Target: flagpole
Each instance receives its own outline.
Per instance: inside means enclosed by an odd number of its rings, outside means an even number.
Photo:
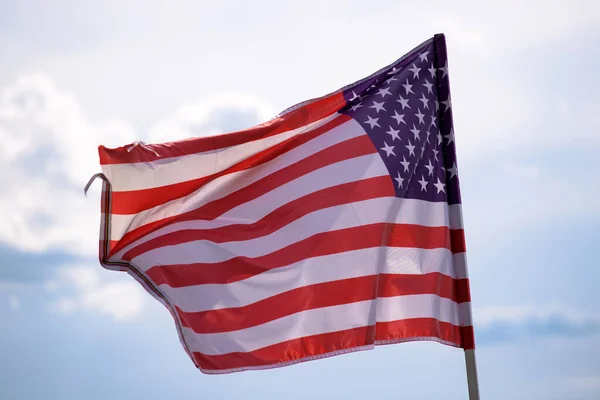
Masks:
[[[465,360],[468,386],[469,400],[480,400],[479,392],[479,388],[477,371],[475,353],[475,349],[466,349],[464,352],[465,356]]]

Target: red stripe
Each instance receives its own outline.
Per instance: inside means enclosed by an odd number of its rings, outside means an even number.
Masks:
[[[166,158],[177,157],[229,147],[272,136],[301,127],[326,117],[340,110],[346,103],[342,92],[318,99],[283,116],[252,128],[236,132],[209,137],[193,138],[169,143],[144,145],[149,149],[139,146],[135,147],[130,151],[126,150],[130,145],[111,149],[104,146],[98,148],[101,165],[143,162],[150,162]]]
[[[435,337],[446,343],[452,344],[458,347],[462,347],[462,335],[466,330],[457,326],[430,318],[418,318],[382,323],[378,323],[374,326],[359,327],[341,331],[304,337],[283,342],[250,352],[237,352],[221,355],[207,355],[197,352],[193,353],[196,362],[202,369],[215,371],[239,368],[260,367],[273,367],[279,364],[307,361],[314,357],[329,355],[335,355],[330,353],[347,351],[361,347],[373,345],[375,341],[428,340]]]
[[[111,240],[109,243],[109,254],[114,254],[117,248],[117,246],[119,243],[119,241],[115,240]]]
[[[148,189],[125,191],[114,191],[112,198],[112,214],[134,214],[166,203],[173,200],[190,194],[212,181],[222,176],[249,169],[264,164],[289,151],[323,134],[349,120],[349,116],[342,115],[320,127],[302,135],[297,135],[258,153],[222,171],[200,178],[174,184]]]
[[[467,350],[471,349],[475,349],[474,329],[473,326],[464,326],[466,327],[461,327],[461,338],[462,340],[461,347]]]
[[[466,248],[465,237],[464,229],[456,229],[451,232],[451,243],[453,253],[456,254],[466,252]]]
[[[386,322],[377,322],[376,340],[379,342],[391,342],[398,341],[402,339],[417,338],[424,340],[431,337],[438,338],[444,341],[457,346],[463,348],[470,343],[469,332],[472,332],[472,326],[466,327],[457,326],[447,322],[443,322],[432,318],[421,318],[417,319],[409,319]],[[382,345],[387,343],[378,343]]]
[[[313,309],[353,303],[368,300],[372,300],[378,297],[391,297],[408,295],[431,294],[450,299],[458,303],[468,301],[469,297],[467,279],[456,280],[446,275],[438,273],[430,273],[422,275],[405,275],[383,274],[351,278],[310,285],[294,289],[242,307],[220,309],[197,312],[185,312],[178,308],[178,312],[183,325],[201,334],[235,331],[266,323],[292,314]]]
[[[426,249],[441,248],[450,249],[450,231],[448,227],[429,227],[418,225],[383,223],[376,223],[320,233],[285,247],[266,255],[254,258],[242,257],[236,257],[219,263],[200,263],[176,265],[167,265],[155,266],[147,270],[147,274],[157,285],[166,284],[172,287],[179,287],[213,283],[222,284],[242,280],[269,270],[291,264],[309,258],[380,246],[420,248]]]
[[[130,260],[148,251],[161,247],[180,244],[192,241],[206,240],[218,243],[248,240],[268,235],[296,220],[315,211],[326,208],[371,199],[385,197],[393,197],[395,193],[391,180],[387,175],[330,187],[308,194],[282,206],[259,220],[251,224],[236,224],[210,229],[183,229],[160,236],[143,243],[126,252],[122,258],[126,260]]]
[[[329,165],[349,159],[375,153],[377,151],[367,135],[362,135],[334,145],[273,173],[221,199],[217,199],[191,211],[146,224],[125,234],[113,250],[112,254],[138,239],[156,230],[173,222],[179,222],[199,219],[204,220],[213,220],[233,208],[257,198],[295,179]]]
[[[470,302],[470,292],[468,279],[456,279],[438,272],[418,275],[416,274],[379,274],[378,293],[378,297],[390,297],[421,294],[434,294],[444,298],[450,299],[457,303]]]

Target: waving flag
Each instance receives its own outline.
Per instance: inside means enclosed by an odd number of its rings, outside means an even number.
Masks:
[[[268,122],[243,131],[162,144],[137,143],[114,149],[99,147],[103,184],[100,261],[106,268],[127,271],[171,311],[184,348],[203,373],[221,373],[280,366],[370,348],[376,345],[427,339],[470,350],[474,347],[462,217],[445,41],[443,35],[436,35],[391,65],[362,80],[326,96],[298,104]]]

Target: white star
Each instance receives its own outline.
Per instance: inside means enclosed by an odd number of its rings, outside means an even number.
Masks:
[[[437,137],[438,141],[438,145],[440,145],[442,142],[442,136],[440,132],[438,131]]]
[[[457,176],[457,167],[456,162],[454,162],[452,167],[447,169],[448,173],[449,171],[451,175],[448,179],[452,179],[453,177]]]
[[[450,95],[449,95],[446,101],[442,101],[442,102],[446,107],[445,111],[448,111],[452,106]]]
[[[420,110],[421,109],[418,109],[418,113],[415,114],[415,116],[419,119],[419,123],[422,124],[424,124],[424,118],[425,114],[422,114]]]
[[[406,122],[404,120],[404,114],[398,114],[396,110],[394,110],[394,116],[390,117],[394,119],[395,119],[398,125],[401,123],[401,122],[406,124]]]
[[[388,73],[388,75],[395,75],[396,73],[399,69],[398,69],[394,66]]]
[[[423,84],[427,89],[428,93],[433,93],[432,86],[434,85],[427,80],[424,81],[427,82]]]
[[[400,164],[402,164],[404,168],[404,172],[408,172],[409,171],[409,167],[411,163],[412,162],[407,161],[403,155],[403,161],[400,162]]]
[[[414,135],[416,140],[420,139],[419,133],[420,135],[420,130],[417,128],[416,128],[415,124],[413,124],[413,128],[410,130]]]
[[[434,126],[437,127],[436,122],[436,116],[434,113],[431,117],[431,121],[430,126]]]
[[[378,89],[378,94],[382,96],[383,99],[386,95],[391,95],[391,91],[390,93],[389,88],[380,88],[382,89]]]
[[[430,143],[430,141],[429,137],[431,133],[430,130],[430,128],[428,128],[426,132],[426,142],[429,143]]]
[[[438,182],[436,183],[434,183],[434,185],[437,189],[437,194],[441,193],[439,192],[444,192],[445,194],[445,184],[440,181],[439,177],[437,178]]]
[[[374,101],[373,100],[373,105],[369,107],[372,108],[376,109],[377,113],[382,110],[385,111],[387,110],[383,107],[384,103],[384,102],[379,103]]]
[[[368,120],[363,123],[368,124],[371,126],[371,130],[372,128],[373,130],[374,126],[380,127],[380,126],[377,121],[378,121],[379,118],[372,118],[369,116],[367,116]]]
[[[448,135],[444,135],[444,136],[448,141],[448,145],[454,141],[454,135],[453,128],[451,128],[450,133]]]
[[[438,156],[439,151],[435,149],[431,150],[433,151],[435,160],[438,161],[437,154]]]
[[[431,162],[431,160],[429,160],[427,165],[425,166],[428,170],[429,171],[429,175],[431,176],[433,175],[433,171],[434,167]]]
[[[427,61],[428,56],[429,52],[430,51],[427,51],[419,55],[421,63],[422,62]]]
[[[448,73],[448,64],[447,59],[445,65],[445,66],[438,69],[443,72],[443,74],[442,78],[446,77],[446,76]]]
[[[352,102],[358,98],[359,96],[353,91],[352,90],[352,94],[353,96],[348,100],[351,102]]]
[[[428,109],[428,105],[429,99],[426,98],[424,93],[423,92],[421,100],[420,98],[419,100],[423,103],[425,109]]]
[[[386,134],[387,133],[391,136],[392,140],[392,142],[396,139],[401,140],[398,134],[401,131],[393,129],[390,125],[388,132],[387,130]]]
[[[436,76],[436,69],[433,65],[433,63],[432,63],[430,68],[428,70],[430,73],[432,78],[435,78]]]
[[[357,103],[359,104],[354,105],[350,108],[352,111],[356,111],[358,108],[363,107],[362,103]]]
[[[409,144],[405,146],[409,151],[409,155],[412,155],[416,157],[416,156],[414,152],[415,147],[409,140]]]
[[[423,158],[423,155],[425,151],[425,144],[423,143],[421,148],[421,152],[420,157]]]
[[[413,72],[413,79],[418,78],[419,78],[420,67],[419,69],[413,62],[413,64],[412,68],[408,69],[412,72]]]
[[[406,108],[411,108],[408,104],[409,99],[405,99],[401,96],[399,96],[399,100],[398,98],[397,102],[401,103],[403,111]]]
[[[402,188],[403,186],[403,184],[404,178],[402,178],[399,171],[398,170],[398,174],[396,178],[394,178],[398,183],[398,188]]]
[[[407,96],[410,92],[411,93],[415,94],[414,93],[412,90],[412,85],[408,83],[408,79],[406,79],[406,83],[401,85],[405,88],[405,89]]]
[[[439,102],[436,98],[436,100],[434,100],[436,112],[437,111],[439,110]]]
[[[388,157],[393,154],[394,155],[396,154],[393,152],[394,146],[389,146],[385,141],[384,143],[384,147],[380,149],[384,151],[385,151]]]
[[[421,186],[421,191],[427,191],[427,185],[429,182],[424,179],[424,176],[421,177],[423,178],[419,181],[418,181]]]
[[[384,82],[387,83],[389,85],[391,85],[391,82],[396,81],[398,80],[393,76],[389,78]]]

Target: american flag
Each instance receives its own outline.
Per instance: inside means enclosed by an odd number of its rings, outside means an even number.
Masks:
[[[469,289],[445,41],[444,35],[436,35],[387,67],[362,80],[326,96],[298,104],[268,122],[243,131],[162,144],[135,143],[114,149],[99,146],[103,183],[100,261],[105,268],[127,271],[172,312],[183,346],[197,367],[207,374],[276,367],[371,348],[375,345],[421,340],[429,340],[466,349],[474,348]]]

